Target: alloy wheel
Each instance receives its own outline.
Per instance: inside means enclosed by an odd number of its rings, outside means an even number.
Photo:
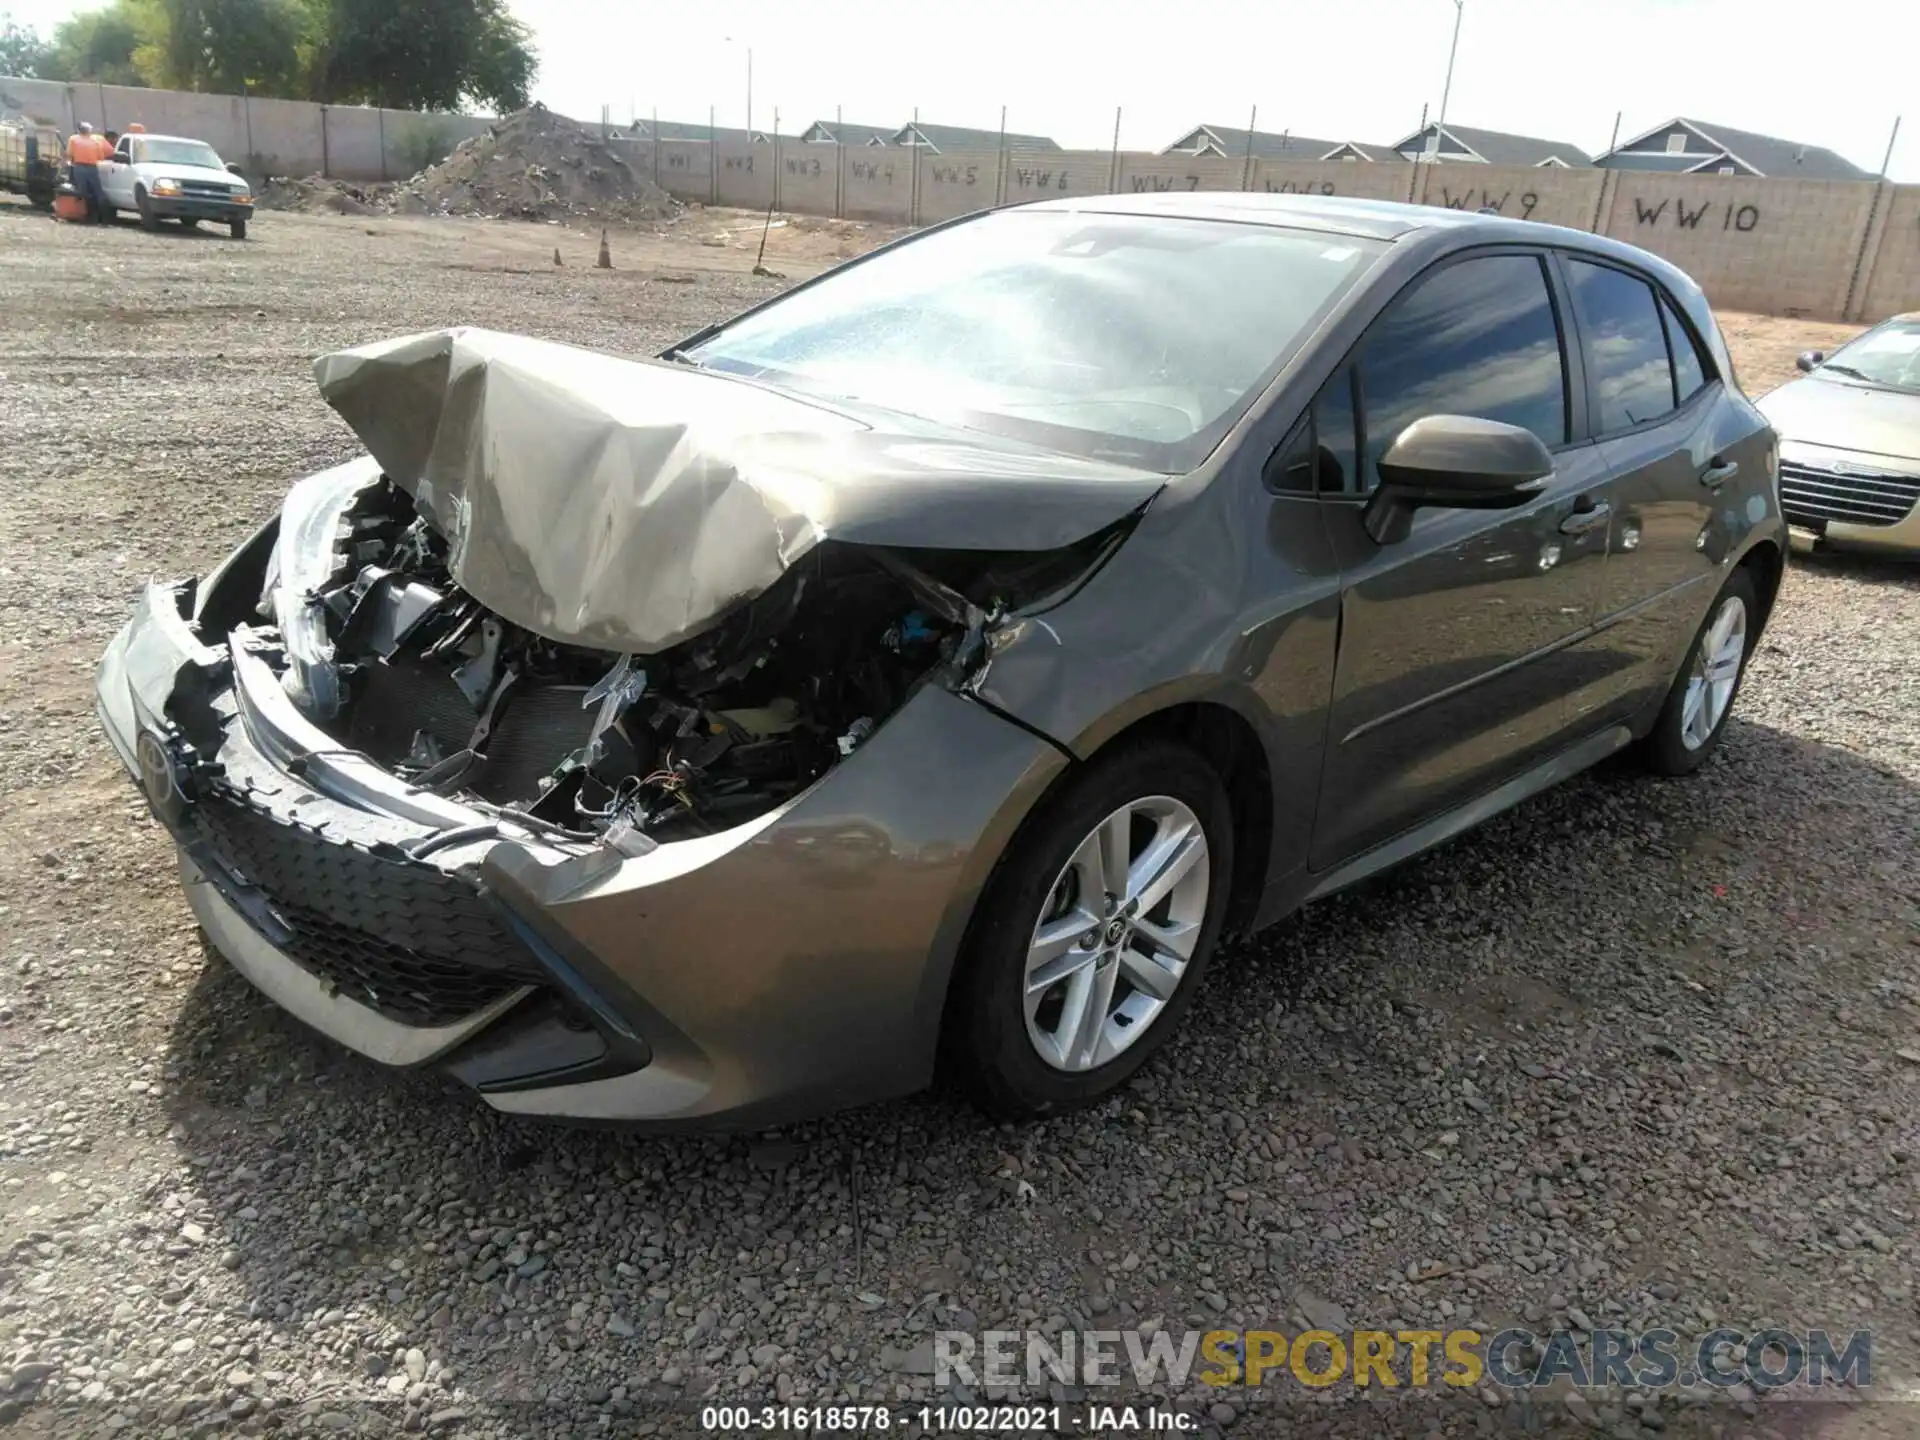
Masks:
[[[1207,912],[1211,877],[1206,832],[1193,810],[1176,798],[1162,795],[1134,799],[1108,815],[1081,841],[1056,878],[1030,940],[1024,974],[1023,997],[1027,1034],[1040,1058],[1054,1069],[1080,1074],[1110,1062],[1145,1034],[1176,992],[1189,967]]]
[[[1698,750],[1710,740],[1724,718],[1731,703],[1744,660],[1747,631],[1747,608],[1740,595],[1726,595],[1695,650],[1681,713],[1681,739],[1687,750]]]

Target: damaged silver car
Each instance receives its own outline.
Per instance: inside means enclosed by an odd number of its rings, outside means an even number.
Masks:
[[[188,898],[213,946],[294,1016],[381,1063],[442,1066],[504,1111],[673,1125],[759,1125],[917,1089],[940,1063],[998,1113],[1040,1115],[1107,1094],[1174,1030],[1223,931],[1247,931],[1444,839],[1627,745],[1675,775],[1712,753],[1779,584],[1784,548],[1771,432],[1738,390],[1705,298],[1673,267],[1624,245],[1516,221],[1371,203],[1232,194],[1063,200],[972,217],[883,248],[643,362],[469,328],[411,336],[320,358],[318,388],[366,445],[364,458],[297,482],[277,515],[203,580],[150,587],[100,665],[97,708],[109,737],[177,843]]]

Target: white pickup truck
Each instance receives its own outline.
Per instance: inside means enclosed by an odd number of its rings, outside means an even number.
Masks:
[[[172,218],[191,230],[203,220],[227,224],[233,239],[243,239],[254,208],[251,189],[236,167],[225,164],[211,146],[197,139],[140,133],[120,136],[111,158],[98,165],[107,219],[120,210],[135,210],[146,229],[157,229],[160,220]]]

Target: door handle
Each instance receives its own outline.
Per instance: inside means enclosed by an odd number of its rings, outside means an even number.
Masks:
[[[1586,508],[1575,511],[1562,520],[1559,527],[1560,532],[1567,535],[1583,535],[1607,523],[1612,512],[1609,502],[1601,501]]]
[[[1701,472],[1700,478],[1701,482],[1711,488],[1716,488],[1738,473],[1740,464],[1736,461],[1715,457],[1706,469]]]

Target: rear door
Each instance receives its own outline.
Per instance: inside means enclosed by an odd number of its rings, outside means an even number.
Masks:
[[[1347,494],[1321,494],[1325,519],[1342,574],[1341,632],[1310,866],[1322,871],[1512,778],[1563,744],[1568,730],[1569,646],[1592,621],[1605,552],[1604,530],[1591,518],[1604,470],[1595,446],[1580,443],[1585,396],[1577,356],[1564,345],[1563,304],[1542,251],[1504,249],[1441,262],[1388,307],[1314,406],[1319,453],[1357,460],[1316,466],[1322,475],[1352,472]],[[1361,512],[1385,450],[1408,423],[1435,413],[1486,417],[1532,429],[1555,454],[1557,468],[1536,499],[1511,511],[1421,509],[1406,539],[1380,546],[1365,533]]]
[[[1600,497],[1607,511],[1606,550],[1594,636],[1580,646],[1589,678],[1571,696],[1574,724],[1587,729],[1626,719],[1655,701],[1671,683],[1676,651],[1689,641],[1709,599],[1717,561],[1705,542],[1719,489],[1740,468],[1741,456],[1721,453],[1717,426],[1721,388],[1706,351],[1657,284],[1635,270],[1591,257],[1564,254],[1558,259],[1570,294],[1587,382],[1587,414],[1610,477]]]

